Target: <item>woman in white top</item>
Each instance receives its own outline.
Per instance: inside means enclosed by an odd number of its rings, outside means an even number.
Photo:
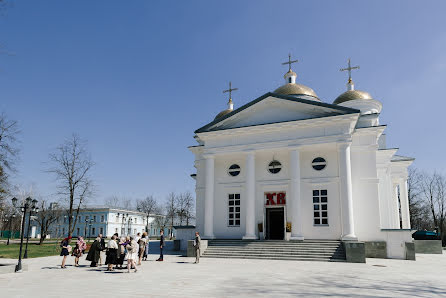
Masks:
[[[116,241],[116,237],[114,234],[111,239],[108,243],[108,245],[106,255],[106,260],[105,264],[109,266],[108,267],[107,271],[113,271],[113,265],[116,264],[117,264],[118,252],[118,245]]]
[[[127,267],[129,274],[130,272],[130,268],[133,267],[135,271],[133,272],[137,272],[137,270],[135,262],[137,260],[138,256],[138,250],[139,248],[137,243],[133,238],[128,236],[126,242],[128,243],[126,246],[127,252],[127,262],[128,260]]]

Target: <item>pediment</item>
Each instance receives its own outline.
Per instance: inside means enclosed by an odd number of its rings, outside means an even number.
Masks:
[[[348,114],[353,113],[359,113],[359,111],[354,109],[342,107],[336,105],[323,103],[308,99],[292,96],[288,96],[271,93],[267,93],[261,97],[220,118],[197,130],[196,132],[201,132],[253,126],[285,122],[302,120]]]

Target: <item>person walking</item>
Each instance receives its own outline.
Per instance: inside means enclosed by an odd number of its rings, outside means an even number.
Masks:
[[[146,246],[147,244],[146,234],[144,232],[142,236],[139,240],[138,242],[139,248],[138,257],[138,264],[136,265],[141,265],[141,261],[144,255]]]
[[[111,239],[108,243],[108,245],[106,253],[106,259],[105,264],[108,265],[107,271],[114,271],[113,269],[113,265],[117,264],[118,245],[116,242],[116,237],[114,234]]]
[[[155,261],[163,261],[163,250],[165,243],[164,236],[164,232],[162,229],[160,232],[160,255],[158,259]]]
[[[193,263],[198,264],[199,262],[200,256],[200,252],[201,238],[198,231],[197,233],[196,231],[195,236],[194,244],[196,255],[196,261]]]
[[[126,252],[126,239],[123,237],[122,236],[119,240],[118,247],[118,252],[117,267],[115,268],[119,269],[123,269],[123,263],[125,258]]]
[[[81,256],[82,258],[83,253],[86,249],[86,244],[84,240],[83,241],[83,237],[79,236],[72,254],[75,258],[75,267],[79,267],[79,260]]]
[[[91,246],[88,253],[86,260],[91,261],[90,267],[97,267],[97,264],[100,258],[100,253],[102,249],[101,244],[101,234],[99,234],[99,235],[95,240]]]
[[[128,236],[126,242],[128,243],[126,246],[127,252],[127,265],[128,273],[130,273],[130,269],[133,268],[135,273],[137,272],[137,270],[135,262],[137,260],[138,256],[138,245],[136,241],[131,237]]]
[[[71,246],[69,245],[70,241],[72,238],[70,235],[68,238],[64,238],[61,243],[60,245],[62,249],[61,250],[60,256],[63,256],[63,258],[61,266],[62,269],[65,269],[66,267],[65,265],[67,256],[69,255]]]
[[[99,236],[101,239],[101,250],[99,260],[99,266],[102,266],[103,254],[105,254],[105,252],[104,252],[106,249],[105,240],[102,234],[99,234],[98,238]]]
[[[144,252],[143,257],[143,261],[147,261],[147,259],[149,252],[149,237],[146,231],[145,233],[147,241],[147,243],[146,243]]]

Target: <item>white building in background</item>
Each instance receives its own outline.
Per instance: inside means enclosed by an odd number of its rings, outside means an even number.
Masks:
[[[148,216],[144,213],[135,211],[116,208],[111,208],[105,206],[89,207],[81,209],[78,215],[77,221],[72,236],[95,237],[100,233],[107,237],[110,237],[117,232],[121,236],[130,235],[134,236],[138,233],[148,232],[149,236],[160,236],[160,227],[156,218],[164,218],[164,216],[155,214]],[[50,238],[57,238],[66,237],[68,233],[68,216],[61,216],[58,221],[51,225],[50,229]],[[35,238],[40,238],[41,233],[40,228],[36,221],[31,221],[31,233],[30,237]],[[166,227],[165,233],[170,232]]]
[[[386,241],[388,257],[403,257],[404,242],[411,242],[407,181],[407,169],[414,159],[396,154],[399,149],[387,148],[384,133],[386,125],[380,125],[379,118],[383,104],[366,92],[355,89],[350,74],[351,69],[349,61],[347,90],[330,103],[323,102],[312,89],[296,82],[297,74],[291,70],[291,65],[285,76],[285,84],[274,91],[267,93],[235,110],[230,94],[227,109],[218,114],[213,121],[194,132],[198,145],[189,148],[195,154],[196,182],[197,227],[204,239],[288,239],[294,240],[315,239],[326,239],[372,241]],[[287,235],[287,228],[292,231]]]

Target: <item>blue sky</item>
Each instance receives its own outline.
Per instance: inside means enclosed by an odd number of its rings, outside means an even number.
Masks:
[[[55,192],[54,178],[45,171],[49,153],[74,132],[86,139],[96,166],[92,175],[97,185],[96,203],[112,195],[139,199],[150,193],[162,199],[171,191],[194,191],[194,181],[188,176],[194,172],[193,155],[186,147],[194,144],[193,131],[213,119],[215,115],[226,107],[227,96],[221,93],[230,80],[240,89],[232,95],[236,108],[283,84],[283,77],[286,67],[281,65],[290,51],[300,62],[292,68],[298,73],[298,81],[313,88],[322,100],[330,103],[345,90],[346,74],[338,72],[350,56],[354,65],[358,64],[362,67],[352,75],[358,89],[368,91],[384,105],[380,123],[389,125],[386,131],[389,147],[400,147],[400,154],[417,157],[416,166],[425,170],[443,170],[445,166],[444,150],[446,143],[444,122],[446,69],[446,1],[55,1],[11,1],[14,5],[0,14],[0,44],[15,56],[0,55],[0,110],[19,122],[21,129],[21,160],[13,182],[28,187],[32,185],[46,198]]]

